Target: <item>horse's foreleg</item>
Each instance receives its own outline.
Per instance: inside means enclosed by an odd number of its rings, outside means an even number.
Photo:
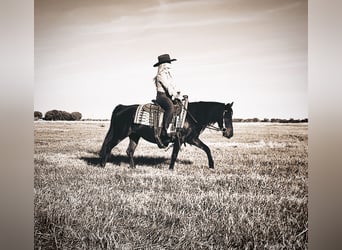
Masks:
[[[172,150],[171,160],[169,168],[169,170],[173,170],[174,168],[175,163],[180,149],[180,142],[177,140],[176,140],[173,146],[173,152]]]
[[[214,162],[212,157],[211,152],[208,146],[202,142],[199,138],[196,138],[192,140],[192,144],[205,151],[207,155],[209,164],[209,168],[214,168]]]
[[[134,134],[133,136],[133,134],[129,136],[130,140],[129,145],[126,151],[127,154],[129,158],[130,162],[130,166],[131,168],[135,168],[135,165],[133,157],[134,153],[139,141],[140,137]]]

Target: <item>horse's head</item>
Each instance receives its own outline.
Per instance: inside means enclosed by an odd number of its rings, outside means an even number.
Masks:
[[[231,103],[226,104],[223,113],[223,117],[222,121],[219,121],[218,124],[223,133],[224,138],[225,137],[230,138],[233,136],[233,126],[232,121],[233,109],[232,111],[233,102]]]

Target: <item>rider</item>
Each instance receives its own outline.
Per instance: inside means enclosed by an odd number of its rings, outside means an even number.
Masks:
[[[176,59],[171,59],[168,53],[158,56],[158,62],[152,66],[154,67],[158,67],[157,74],[154,78],[154,82],[157,90],[156,102],[165,110],[163,124],[163,128],[167,134],[170,134],[171,127],[171,123],[175,109],[172,101],[176,99],[180,99],[180,91],[177,90],[174,84],[171,63],[172,61],[176,61]],[[165,147],[160,139],[160,130],[156,130],[155,137],[157,143],[159,147]]]

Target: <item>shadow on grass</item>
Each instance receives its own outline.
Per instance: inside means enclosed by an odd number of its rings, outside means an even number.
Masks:
[[[133,158],[136,165],[140,165],[155,166],[161,164],[169,164],[170,162],[170,158],[162,157],[139,156]],[[120,165],[123,163],[125,164],[129,164],[129,160],[128,156],[124,155],[115,155],[111,154],[107,161],[107,163],[111,163],[115,165]],[[80,157],[80,159],[86,161],[88,165],[99,166],[100,166],[100,158],[98,157]],[[188,165],[192,164],[193,162],[189,160],[178,160],[177,158],[176,162],[181,164]]]

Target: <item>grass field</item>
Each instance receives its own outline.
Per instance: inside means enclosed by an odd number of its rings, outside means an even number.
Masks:
[[[206,131],[200,137],[211,149],[215,164],[215,170],[209,170],[206,154],[199,149],[188,145],[179,153],[174,172],[168,170],[172,148],[167,151],[159,149],[156,145],[141,140],[135,154],[137,169],[129,169],[129,163],[125,152],[128,145],[128,139],[122,142],[112,150],[112,156],[104,169],[95,165],[98,161],[97,155],[109,126],[109,122],[38,122],[34,124],[34,144],[35,238],[35,249],[262,249],[308,249],[308,124],[234,123],[234,137],[230,140],[223,138],[219,132]]]

